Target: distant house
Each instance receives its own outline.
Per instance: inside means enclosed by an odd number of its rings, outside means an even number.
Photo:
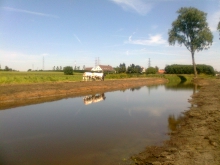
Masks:
[[[158,72],[160,74],[164,74],[165,72],[165,70],[163,69],[159,69]]]
[[[98,72],[115,72],[115,71],[112,66],[108,65],[99,65],[91,69],[91,71]]]
[[[87,67],[83,70],[88,71],[90,71],[94,68],[92,67]]]
[[[147,70],[143,67],[141,67],[141,73],[147,72],[145,71]]]

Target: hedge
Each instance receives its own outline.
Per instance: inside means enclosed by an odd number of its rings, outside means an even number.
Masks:
[[[165,68],[165,72],[168,74],[194,74],[194,72],[193,65],[184,65],[174,64],[172,65],[167,65]],[[212,66],[203,64],[198,64],[197,66],[196,64],[196,69],[198,74],[202,74],[200,73],[211,75],[215,75],[215,72]]]

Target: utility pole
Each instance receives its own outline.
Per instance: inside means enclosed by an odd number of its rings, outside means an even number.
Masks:
[[[99,57],[96,57],[95,60],[95,66],[96,68],[99,64],[100,66],[100,61]]]
[[[98,56],[98,65],[100,65],[100,60]]]
[[[148,68],[151,67],[151,62],[149,57],[148,64]]]

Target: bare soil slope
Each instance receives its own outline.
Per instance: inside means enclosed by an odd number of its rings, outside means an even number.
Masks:
[[[163,146],[150,146],[146,147],[146,150],[132,157],[136,165],[220,165],[220,79],[210,80],[198,79],[194,82],[202,86],[199,92],[193,95],[191,100],[189,100],[192,104],[191,110],[186,111],[176,131],[170,132],[170,140],[166,141]]]
[[[4,109],[9,108],[25,105],[57,100],[70,97],[84,96],[87,95],[101,93],[118,90],[123,90],[128,88],[132,88],[147,85],[152,85],[163,84],[167,82],[167,80],[162,78],[135,78],[133,79],[110,80],[104,81],[70,82],[49,83],[31,84],[9,85],[0,85],[0,109]]]

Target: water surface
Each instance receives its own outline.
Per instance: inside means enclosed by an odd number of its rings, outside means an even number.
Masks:
[[[89,96],[65,99],[57,101],[9,109],[0,112],[0,164],[14,164],[19,165],[28,164],[33,165],[38,164],[42,165],[51,164],[56,165],[60,164],[89,165],[106,165],[123,163],[124,159],[143,150],[148,145],[159,145],[164,140],[169,138],[166,134],[168,131],[168,119],[170,116],[177,117],[185,110],[187,110],[190,105],[187,101],[193,93],[192,85],[185,88],[183,86],[173,87],[160,86],[155,86],[134,88],[123,91],[109,92],[102,94],[98,94],[95,96]]]

